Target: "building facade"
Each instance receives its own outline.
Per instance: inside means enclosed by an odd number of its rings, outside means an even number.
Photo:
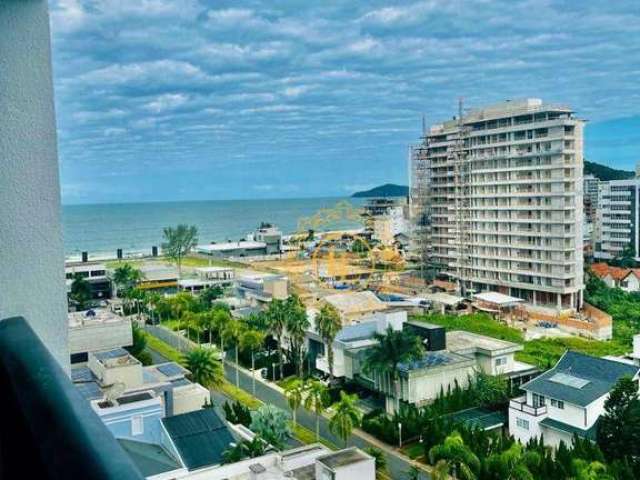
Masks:
[[[639,248],[638,231],[639,216],[638,203],[640,196],[640,178],[626,180],[618,180],[600,183],[598,193],[598,207],[596,217],[596,237],[594,257],[602,259],[611,259],[621,254],[625,247],[630,244],[633,248],[636,260],[640,259],[638,255]]]
[[[414,234],[422,236],[414,242],[428,246],[428,266],[455,279],[461,294],[489,290],[521,298],[531,304],[562,309],[580,308],[582,304],[583,276],[583,121],[574,117],[571,108],[546,104],[537,98],[521,101],[505,102],[460,116],[456,119],[432,126],[425,134],[422,144],[412,150],[412,173],[412,192],[419,196],[412,200],[412,211],[421,216],[417,223],[427,227],[414,230]]]

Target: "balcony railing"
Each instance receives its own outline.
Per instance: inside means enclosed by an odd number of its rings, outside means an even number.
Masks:
[[[509,408],[514,409],[533,416],[539,416],[547,414],[547,409],[546,405],[535,407],[526,403],[526,396],[515,398],[510,400]]]
[[[2,415],[0,434],[0,478],[31,478],[65,480],[74,479],[117,480],[143,480],[142,476],[111,434],[93,411],[88,403],[73,386],[70,380],[24,319],[20,318],[10,318],[0,321],[0,380],[2,387],[0,398],[0,411]]]

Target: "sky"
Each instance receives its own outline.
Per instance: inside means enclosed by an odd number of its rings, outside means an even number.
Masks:
[[[572,106],[579,116],[588,120],[585,142],[586,159],[630,170],[640,158],[640,7],[637,0],[600,1],[548,0],[434,0],[411,2],[343,1],[107,0],[50,0],[54,74],[63,200],[65,204],[146,201],[343,196],[387,182],[406,184],[408,146],[418,141],[423,114],[428,125],[455,116],[459,96],[469,109],[508,99],[535,97]]]

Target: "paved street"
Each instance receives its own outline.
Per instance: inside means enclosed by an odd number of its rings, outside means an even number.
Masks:
[[[281,393],[268,386],[256,379],[256,397],[265,403],[272,404],[287,411],[290,411],[287,401]],[[401,480],[408,478],[406,473],[412,465],[402,457],[388,449],[384,450],[391,478]],[[316,416],[304,409],[297,409],[297,421],[306,428],[315,432]],[[343,442],[329,431],[327,418],[320,417],[320,435],[338,446],[342,446]],[[348,446],[356,446],[362,449],[373,446],[380,447],[354,433],[348,441]],[[240,388],[250,393],[252,392],[252,383],[251,376],[241,369],[239,370]],[[182,350],[186,345],[180,341],[173,336],[162,335],[162,339],[176,348]],[[225,375],[230,383],[235,384],[235,366],[225,363]],[[213,397],[215,402],[221,405],[228,398],[217,391],[213,391]],[[160,329],[156,327],[146,328],[154,333]],[[423,473],[422,479],[430,479],[427,474]]]

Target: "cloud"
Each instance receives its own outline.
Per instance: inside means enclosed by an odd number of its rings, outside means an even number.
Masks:
[[[355,187],[387,182],[406,183],[407,146],[417,141],[423,114],[428,124],[454,116],[458,96],[471,108],[510,98],[539,96],[551,102],[567,103],[594,125],[617,118],[637,116],[640,109],[637,81],[640,70],[640,13],[635,0],[623,0],[605,5],[596,0],[553,2],[545,0],[431,0],[407,2],[269,2],[262,0],[240,3],[229,0],[51,0],[51,21],[61,174],[65,198],[90,201],[90,189],[79,188],[83,181],[100,186],[100,201],[152,200],[194,197],[234,198],[245,195],[342,195]],[[594,155],[603,159],[630,158],[640,147],[636,134],[620,134],[612,144],[600,135]],[[116,166],[128,174],[115,180],[106,174]],[[631,144],[622,152],[620,145],[626,137]],[[170,187],[180,177],[180,190]],[[272,185],[270,192],[259,186]]]

